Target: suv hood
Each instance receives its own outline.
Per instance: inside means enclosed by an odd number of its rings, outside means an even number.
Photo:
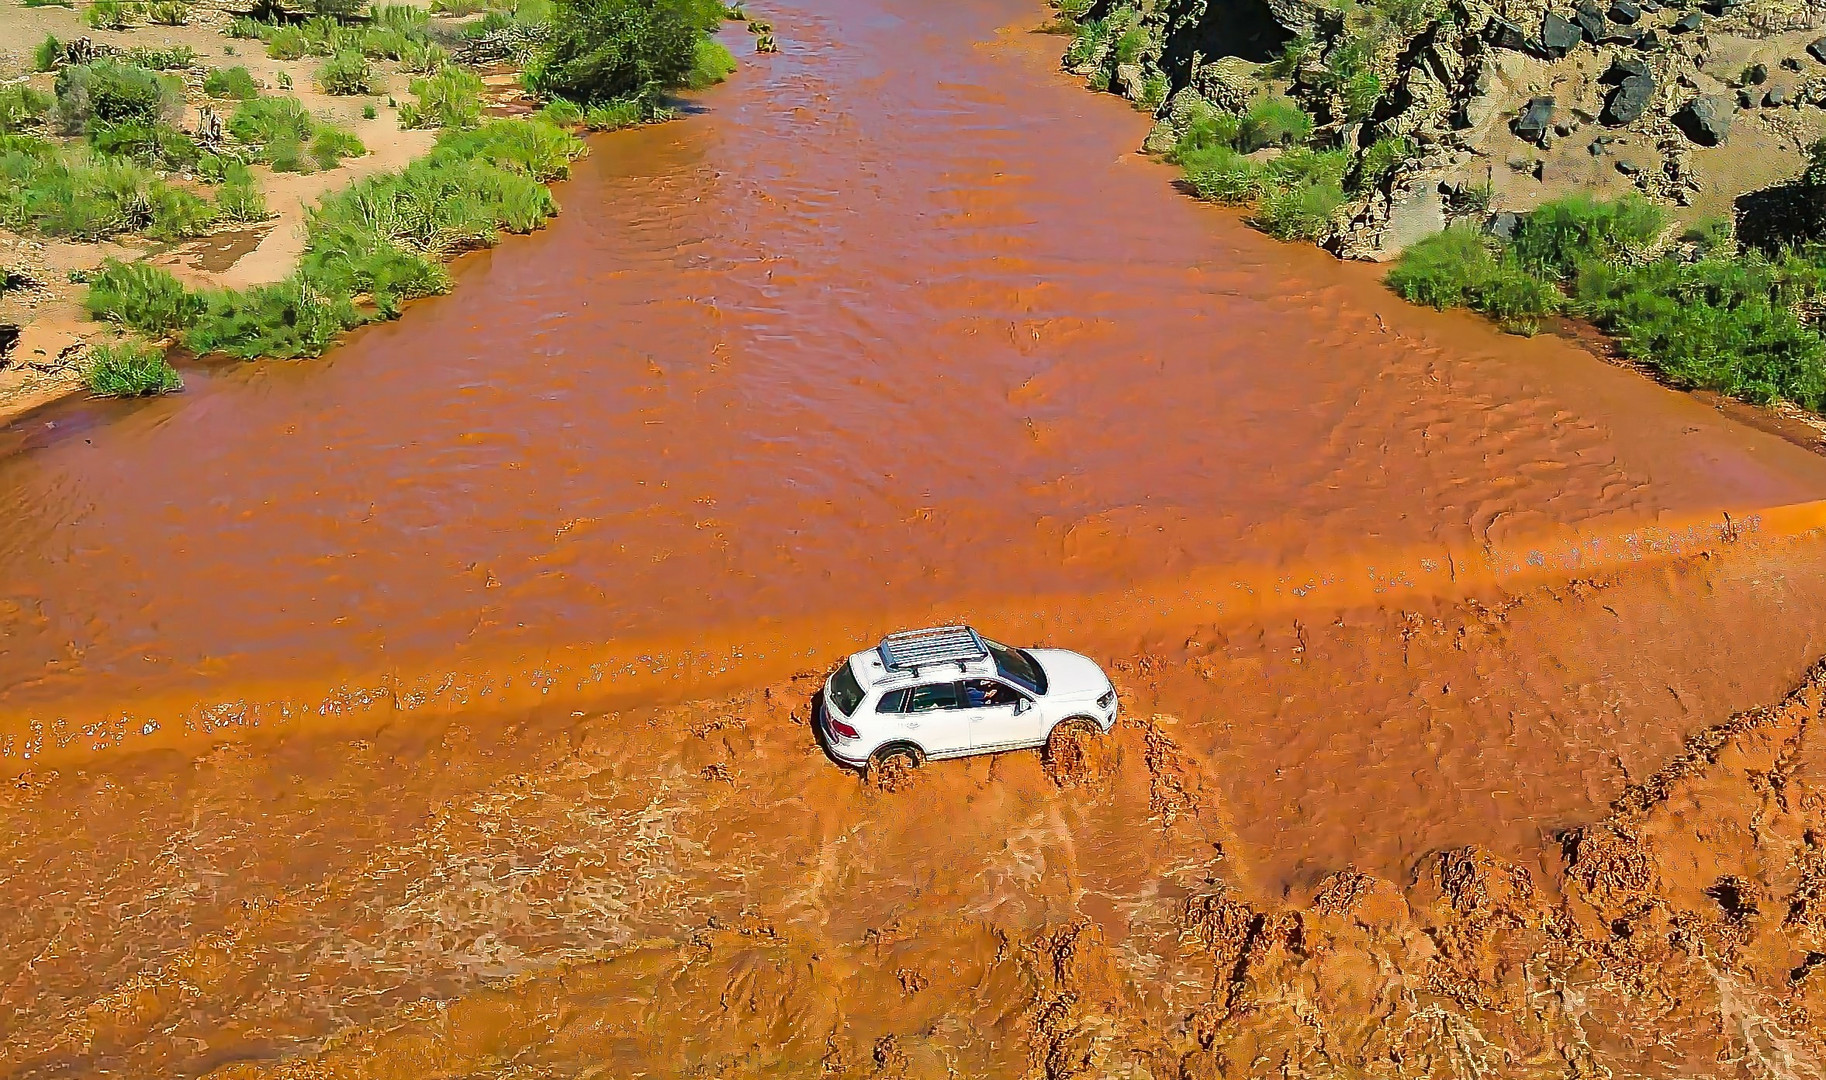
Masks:
[[[1048,698],[1087,697],[1094,698],[1111,689],[1112,684],[1099,665],[1085,656],[1067,650],[1049,649],[1026,650],[1041,666],[1048,676]]]

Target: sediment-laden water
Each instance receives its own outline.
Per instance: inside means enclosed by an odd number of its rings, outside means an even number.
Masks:
[[[551,229],[466,261],[458,289],[314,362],[199,370],[183,396],[133,407],[74,405],[15,424],[0,472],[0,764],[17,779],[0,798],[0,1070],[16,1076],[286,1071],[298,1075],[643,1075],[829,1071],[1076,1075],[1145,1060],[1154,1075],[1257,1071],[1235,1043],[1241,957],[1288,946],[1281,919],[1340,919],[1377,896],[1376,949],[1433,925],[1418,888],[1457,904],[1496,858],[1534,882],[1503,918],[1540,930],[1548,903],[1629,904],[1566,884],[1563,830],[1599,820],[1700,730],[1788,694],[1826,647],[1819,515],[1826,461],[1555,340],[1505,338],[1474,318],[1404,307],[1363,267],[1271,241],[1172,190],[1169,171],[1134,154],[1147,120],[1054,74],[1059,40],[1028,32],[1044,15],[1021,1],[786,0],[766,6],[785,51],[756,58],[679,122],[597,140]],[[911,791],[869,791],[822,759],[803,722],[811,678],[886,628],[963,617],[1004,638],[1078,647],[1112,667],[1131,717],[1081,777],[1020,754],[927,769]],[[1285,1008],[1286,1060],[1389,1063],[1389,1050],[1297,1034],[1312,1016],[1407,1016],[1420,1046],[1500,1047],[1508,1062],[1643,1061],[1626,1038],[1572,1052],[1564,1013],[1513,1019],[1582,964],[1530,939],[1502,947],[1540,962],[1428,982],[1440,955],[1316,950],[1249,983]],[[1405,983],[1294,970],[1334,954]],[[1339,993],[1302,1013],[1292,985]]]

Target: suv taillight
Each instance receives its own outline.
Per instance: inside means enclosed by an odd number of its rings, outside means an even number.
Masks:
[[[834,732],[845,739],[854,739],[859,738],[859,731],[836,716],[827,709],[827,717]]]

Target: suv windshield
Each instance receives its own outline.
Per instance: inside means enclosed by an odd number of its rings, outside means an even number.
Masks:
[[[985,644],[993,657],[998,673],[1004,678],[1037,694],[1044,695],[1047,687],[1046,676],[1040,666],[1026,652],[1008,647],[992,641],[985,640]]]
[[[830,684],[830,703],[838,712],[846,717],[852,714],[865,696],[862,688],[854,675],[850,664],[846,662],[835,673]]]

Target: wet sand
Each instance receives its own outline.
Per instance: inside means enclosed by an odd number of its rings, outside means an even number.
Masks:
[[[0,922],[0,1067],[15,1075],[303,1075],[799,1073],[1249,1075],[1287,1064],[1470,1076],[1486,1063],[1674,1069],[1632,1033],[1645,1022],[1683,1033],[1681,1064],[1752,1044],[1818,1055],[1806,1031],[1812,923],[1786,921],[1802,874],[1756,845],[1826,826],[1797,750],[1784,758],[1779,831],[1708,833],[1705,822],[1766,792],[1727,767],[1712,809],[1648,811],[1753,867],[1712,900],[1721,869],[1691,865],[1612,896],[1563,839],[1676,756],[1689,736],[1791,693],[1825,649],[1820,523],[1826,461],[1555,340],[1503,338],[1474,318],[1402,307],[1367,269],[1268,239],[1172,193],[1165,170],[1131,154],[1146,120],[1051,73],[1058,41],[1021,30],[1036,14],[1008,0],[925,7],[801,0],[769,8],[783,41],[682,122],[598,140],[550,230],[464,262],[458,289],[310,364],[242,366],[199,375],[180,401],[46,413],[0,460],[0,762],[18,778],[0,801],[15,913]],[[946,615],[1010,639],[1080,647],[1113,669],[1129,719],[1069,775],[1026,753],[929,768],[910,791],[872,792],[822,758],[803,720],[821,672],[881,630]],[[1735,1005],[1688,994],[1657,1019],[1611,1004],[1529,1011],[1626,983],[1616,927],[1657,913],[1687,928],[1683,957],[1640,960],[1676,980],[1710,965],[1740,982]],[[1478,937],[1490,964],[1452,951],[1494,919],[1521,936]],[[1413,1045],[1344,1034],[1398,1016]]]

